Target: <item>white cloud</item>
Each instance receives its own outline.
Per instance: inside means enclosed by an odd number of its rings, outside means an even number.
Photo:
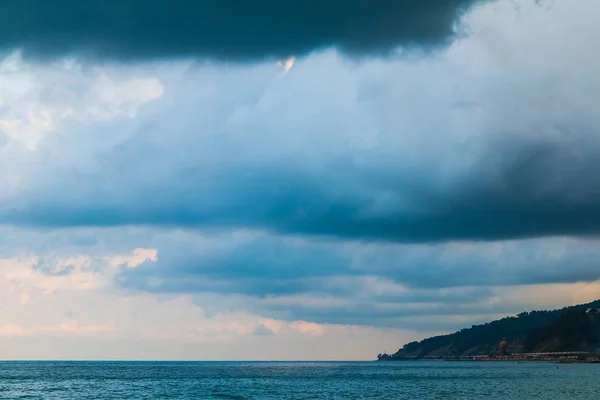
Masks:
[[[0,259],[0,281],[9,285],[12,291],[22,291],[20,303],[25,304],[31,299],[27,291],[34,290],[46,295],[60,291],[88,291],[102,289],[110,286],[119,266],[134,268],[145,261],[156,261],[157,250],[138,248],[130,254],[120,254],[95,258],[88,255],[79,255],[64,257],[44,256],[46,257],[31,256],[24,258],[8,258]]]
[[[288,72],[293,66],[296,60],[296,58],[294,57],[290,57],[290,58],[283,60],[278,61],[277,64],[278,65],[286,72]]]
[[[26,327],[19,325],[9,323],[7,324],[0,324],[0,337],[6,338],[7,337],[46,336],[48,335],[53,336],[87,336],[92,335],[99,336],[115,330],[116,329],[113,324],[97,325],[80,325],[75,322],[65,322],[57,325]]]
[[[293,336],[321,336],[326,334],[327,330],[326,325],[304,321],[284,321],[275,319],[263,318],[252,315],[240,313],[224,314],[212,318],[204,324],[196,329],[190,336],[190,340],[209,341],[230,341],[235,339],[240,336],[260,335],[266,333],[274,335]]]
[[[30,298],[29,294],[27,292],[23,292],[20,297],[20,301],[21,305],[25,305],[29,302]]]
[[[128,255],[120,255],[112,256],[107,258],[110,266],[114,268],[124,265],[128,268],[134,268],[146,261],[156,261],[158,251],[155,249],[135,248],[132,254]]]
[[[42,65],[24,63],[19,53],[14,53],[0,63],[0,131],[13,140],[32,150],[36,149],[39,143],[48,133],[64,129],[65,125],[77,123],[87,125],[122,118],[135,118],[139,107],[163,96],[165,86],[154,76],[135,76],[135,70],[125,71],[112,67],[93,67],[80,65],[73,60]]]
[[[321,324],[314,323],[305,321],[295,321],[290,324],[290,329],[301,333],[310,335],[319,336],[325,334],[326,330],[325,326]]]

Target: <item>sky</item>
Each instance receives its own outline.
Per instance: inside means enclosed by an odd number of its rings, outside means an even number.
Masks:
[[[43,0],[7,0],[0,2],[0,359],[344,360],[371,360],[380,352],[394,352],[405,343],[533,309],[551,309],[600,299],[600,83],[597,72],[600,68],[600,3],[596,0],[404,0],[336,0],[238,1],[234,0],[62,1],[63,9]]]

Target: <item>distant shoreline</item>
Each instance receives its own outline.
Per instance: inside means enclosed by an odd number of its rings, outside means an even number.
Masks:
[[[508,360],[504,359],[500,360],[494,359],[490,359],[480,360],[470,358],[472,359],[404,359],[382,360],[374,360],[380,362],[387,362],[391,363],[396,362],[425,362],[429,361],[460,362],[489,362],[522,363],[535,363],[546,362],[550,363],[571,364],[600,364],[600,360],[576,360],[554,359],[537,359],[515,360]]]
[[[540,355],[519,354],[503,356],[482,356],[460,357],[405,358],[382,357],[376,361],[384,362],[407,361],[437,361],[460,362],[512,362],[516,363],[531,362],[551,362],[569,364],[581,363],[590,364],[600,364],[600,356],[595,354],[590,354],[568,355],[570,356],[548,354]]]

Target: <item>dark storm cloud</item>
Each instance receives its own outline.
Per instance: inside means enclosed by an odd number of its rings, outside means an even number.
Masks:
[[[499,302],[491,301],[513,286],[545,284],[592,282],[600,279],[600,272],[595,266],[600,253],[597,241],[550,238],[497,243],[418,245],[367,245],[363,244],[297,240],[266,235],[249,239],[232,246],[207,246],[194,242],[192,233],[185,246],[159,241],[155,243],[159,249],[156,261],[146,261],[135,268],[121,268],[117,280],[120,287],[137,292],[174,295],[183,293],[201,297],[210,294],[242,297],[235,307],[279,319],[307,320],[315,322],[383,326],[417,326],[424,321],[406,321],[413,318],[458,315],[474,316],[492,313],[507,314],[522,310],[527,299]],[[221,311],[226,306],[212,300],[207,303],[199,302],[204,307],[215,307]],[[229,242],[224,235],[217,242]]]
[[[122,285],[137,290],[168,293],[233,293],[259,297],[307,294],[316,294],[346,297],[367,292],[370,300],[385,303],[417,303],[438,302],[449,304],[489,295],[485,287],[594,281],[600,278],[600,273],[594,266],[600,250],[596,248],[596,242],[571,239],[544,239],[498,243],[483,243],[468,245],[362,245],[358,243],[317,242],[312,241],[299,244],[291,239],[267,235],[216,249],[207,249],[191,240],[184,245],[176,243],[158,243],[158,260],[145,262],[136,269],[122,269],[119,280]],[[483,288],[447,293],[439,289],[455,289],[460,287]],[[402,285],[417,291],[405,291],[392,285]]]
[[[78,176],[48,177],[48,185],[38,181],[32,194],[24,193],[19,207],[0,212],[1,222],[22,225],[45,226],[95,226],[138,225],[196,227],[246,227],[288,234],[320,235],[341,238],[413,243],[461,240],[499,240],[563,235],[580,236],[600,234],[600,174],[600,146],[592,134],[588,140],[569,139],[554,143],[541,138],[531,142],[514,138],[508,143],[487,143],[488,150],[474,162],[469,174],[458,178],[440,188],[426,161],[420,166],[386,164],[374,159],[367,165],[358,166],[350,160],[330,163],[319,176],[284,166],[258,165],[205,171],[188,167],[185,171],[173,171],[174,180],[154,181],[147,187],[140,185],[131,190],[126,183],[152,167],[143,165],[149,162],[168,163],[153,159],[139,162],[137,166],[122,166],[123,173],[110,173],[112,181],[88,179],[83,187],[77,185]],[[116,165],[129,158],[129,149],[123,148],[107,157]],[[77,187],[77,197],[68,197],[54,187]],[[156,154],[156,149],[137,148],[136,153]],[[115,187],[122,187],[127,193],[111,192]],[[392,199],[381,207],[382,195]]]
[[[333,251],[329,246],[316,244],[300,246],[296,246],[281,238],[266,236],[247,241],[239,245],[228,246],[208,251],[193,241],[185,241],[181,243],[170,243],[160,246],[158,262],[146,261],[137,269],[124,270],[120,280],[122,285],[141,290],[171,293],[199,293],[204,292],[227,293],[238,293],[261,297],[269,295],[285,295],[293,293],[322,292],[324,287],[318,281],[328,277],[348,274],[348,264],[350,260],[346,255]],[[160,285],[149,284],[152,280],[161,282]]]
[[[2,0],[0,4],[0,50],[23,49],[26,55],[38,58],[63,56],[72,54],[122,60],[150,59],[180,57],[195,57],[239,61],[305,54],[314,50],[335,46],[348,53],[362,55],[388,51],[399,45],[436,45],[446,42],[454,33],[454,27],[459,15],[479,0],[252,0],[65,0],[58,2],[43,0]]]

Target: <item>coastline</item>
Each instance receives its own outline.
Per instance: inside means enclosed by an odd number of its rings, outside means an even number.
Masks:
[[[394,357],[390,356],[386,357],[380,357],[377,361],[385,362],[404,361],[437,361],[460,362],[513,362],[517,363],[530,362],[551,362],[567,364],[600,364],[600,355],[594,354],[582,354],[572,355],[550,354],[541,354],[537,355],[527,354],[518,354],[502,356],[481,356],[447,357]]]

